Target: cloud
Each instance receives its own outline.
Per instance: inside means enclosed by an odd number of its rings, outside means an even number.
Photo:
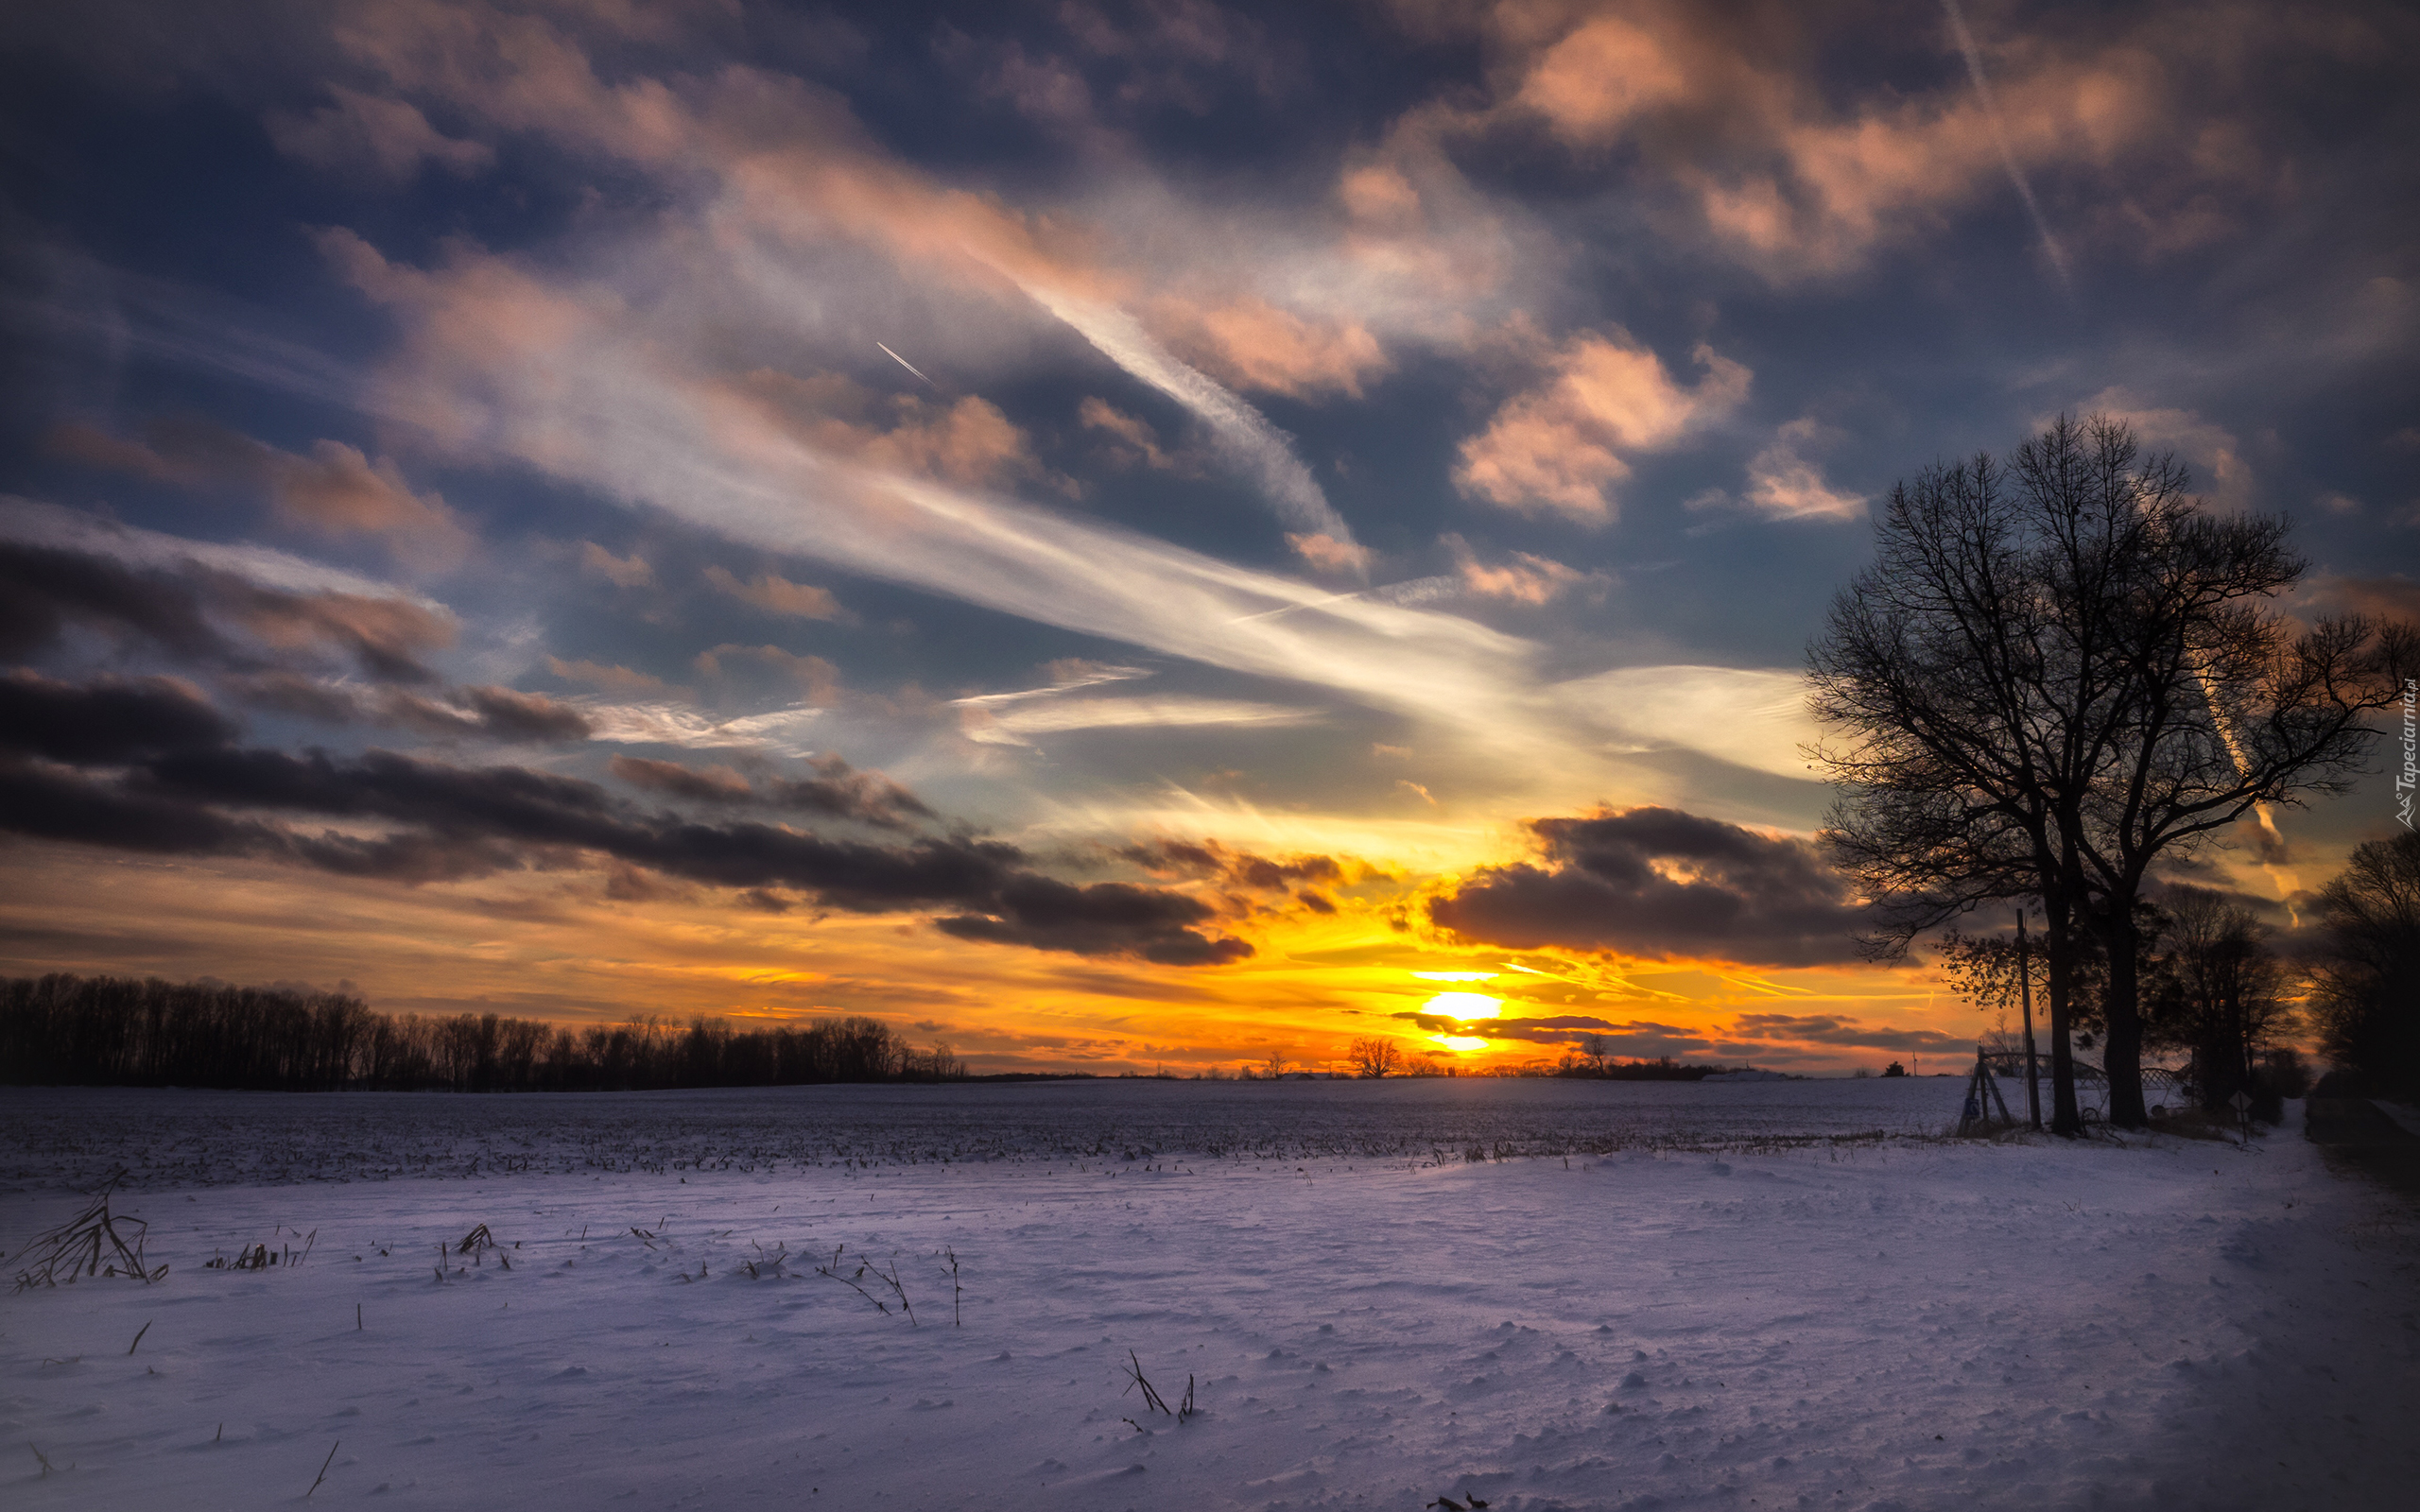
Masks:
[[[1032,453],[1029,438],[989,401],[970,395],[943,404],[911,393],[879,397],[847,378],[829,373],[803,376],[768,369],[746,373],[733,387],[735,395],[760,406],[768,417],[822,453],[890,471],[929,476],[966,485],[986,485],[1019,479],[1042,482],[1063,492],[1073,492],[1073,482],[1047,470]]]
[[[109,764],[172,751],[215,747],[233,739],[237,728],[191,685],[165,677],[131,680],[110,679],[87,685],[70,684],[24,670],[0,671],[0,751],[66,763]]]
[[[587,697],[575,703],[590,725],[593,739],[618,744],[663,745],[703,749],[745,749],[761,747],[774,754],[804,758],[813,755],[813,747],[806,743],[823,711],[811,707],[791,707],[732,719],[712,719],[690,709],[667,702],[614,703]]]
[[[55,642],[72,625],[121,642],[135,641],[183,663],[255,671],[336,655],[378,681],[426,682],[436,679],[424,658],[453,641],[455,623],[441,608],[390,587],[262,548],[218,546],[114,524],[21,499],[0,498],[0,654],[21,659]]]
[[[583,572],[622,588],[635,588],[650,585],[654,580],[654,574],[649,564],[635,552],[627,558],[617,557],[595,542],[581,541],[579,561]]]
[[[761,574],[745,583],[721,566],[708,566],[703,575],[708,583],[719,591],[773,614],[854,624],[857,617],[839,603],[831,593],[823,588],[794,583],[775,574]]]
[[[2207,490],[2211,503],[2222,511],[2242,512],[2256,504],[2256,476],[2242,457],[2240,443],[2233,434],[2192,410],[2151,404],[2121,387],[2101,390],[2080,406],[2083,412],[2104,415],[2132,426],[2146,451],[2172,451],[2194,470],[2197,484]],[[2046,417],[2036,419],[2035,431],[2049,423]]]
[[[664,680],[652,674],[624,666],[581,659],[568,660],[548,654],[544,664],[555,677],[625,696],[666,693],[671,690]]]
[[[1809,841],[1773,837],[1671,809],[1645,807],[1582,817],[1534,820],[1529,826],[1540,842],[1544,863],[1483,868],[1428,904],[1432,921],[1465,939],[1520,949],[1608,951],[1654,959],[1700,957],[1759,965],[1804,965],[1855,961],[1861,915],[1846,884]]]
[[[307,456],[283,451],[244,436],[188,418],[153,421],[142,441],[125,440],[78,422],[60,425],[52,434],[52,449],[80,461],[182,485],[233,483],[263,489],[282,519],[325,536],[366,535],[382,539],[399,558],[424,568],[441,569],[458,564],[469,551],[473,537],[438,494],[413,492],[391,458],[371,459],[356,447],[330,439],[315,440]]]
[[[1440,539],[1454,555],[1462,591],[1476,597],[1497,599],[1541,607],[1567,593],[1587,589],[1600,595],[1611,587],[1611,578],[1602,573],[1582,571],[1540,556],[1515,551],[1510,561],[1493,566],[1481,563],[1461,536],[1449,533]]]
[[[365,687],[302,677],[289,672],[274,672],[227,679],[223,686],[247,704],[335,725],[354,724],[404,728],[441,737],[478,736],[509,743],[560,743],[584,740],[592,733],[589,718],[577,707],[544,696],[491,685],[452,688],[437,697],[397,687]]]
[[[1243,700],[1167,696],[1112,698],[1066,698],[1022,704],[996,710],[970,700],[960,700],[963,731],[972,741],[1022,746],[1027,735],[1100,729],[1174,728],[1212,726],[1293,726],[1319,721],[1322,711]]]
[[[1825,483],[1820,465],[1809,455],[1836,443],[1843,434],[1807,416],[1782,426],[1772,442],[1749,461],[1746,501],[1754,509],[1775,518],[1857,519],[1865,512],[1866,496],[1837,492]]]
[[[1293,532],[1351,545],[1353,534],[1296,453],[1293,438],[1270,423],[1260,412],[1212,379],[1174,356],[1123,309],[1038,284],[1028,284],[1026,292],[1133,378],[1162,392],[1194,415],[1209,431],[1214,450],[1253,483],[1280,519]]]
[[[1800,748],[1818,740],[1823,732],[1808,711],[1806,677],[1796,670],[1674,665],[1625,668],[1557,684],[1550,692],[1558,705],[1610,732],[1634,750],[1683,749],[1701,752],[1751,769],[1804,781],[1815,780]]]
[[[1705,1031],[1642,1021],[1615,1022],[1586,1015],[1560,1015],[1462,1021],[1418,1011],[1399,1011],[1391,1017],[1410,1022],[1431,1034],[1473,1035],[1489,1040],[1552,1045],[1576,1044],[1588,1037],[1601,1040],[1609,1057],[1646,1058],[1701,1054],[1716,1048]]]
[[[1334,574],[1360,576],[1365,582],[1373,556],[1368,549],[1350,541],[1337,540],[1323,534],[1290,532],[1285,536],[1287,545],[1314,569]]]
[[[910,791],[879,772],[855,770],[844,759],[827,755],[811,760],[812,777],[801,779],[769,775],[754,782],[732,768],[718,765],[700,771],[673,763],[615,755],[609,766],[614,776],[635,787],[710,804],[756,806],[865,823],[878,828],[898,830],[939,816]]]
[[[2344,576],[2323,578],[2312,585],[2312,596],[2322,602],[2352,612],[2420,623],[2420,581],[2401,576]]]
[[[1395,18],[1426,41],[1475,44],[1487,60],[1487,94],[1474,100],[1464,85],[1410,108],[1400,120],[1469,151],[1531,131],[1593,173],[1619,165],[1629,199],[1668,234],[1692,239],[1779,284],[1841,274],[1864,265],[1876,248],[1935,232],[1951,213],[2013,190],[2031,215],[2054,269],[2065,258],[2032,193],[2033,181],[2081,181],[2107,207],[2086,228],[2132,255],[2159,255],[2200,243],[2240,223],[2245,204],[2280,190],[2234,98],[2182,87],[2185,79],[2240,76],[2261,54],[2298,44],[2330,56],[2344,43],[2310,31],[2281,39],[2245,15],[2147,9],[2118,27],[1996,29],[1978,40],[1954,10],[1910,35],[1896,22],[1890,45],[1932,47],[1945,65],[1927,81],[1906,72],[1853,85],[1826,63],[1846,48],[1868,45],[1866,13],[1798,10],[1757,14],[1646,1],[1599,6],[1395,7]]]
[[[0,829],[39,838],[159,853],[255,856],[342,874],[420,883],[527,868],[614,862],[712,886],[809,899],[823,908],[864,914],[922,912],[953,936],[1089,955],[1129,955],[1173,966],[1220,965],[1251,955],[1248,942],[1204,932],[1212,907],[1182,892],[1115,883],[1074,885],[1033,870],[1016,847],[959,835],[889,845],[841,840],[749,820],[712,824],[635,808],[591,782],[516,766],[460,767],[375,749],[352,758],[239,747],[217,740],[231,730],[188,692],[164,683],[98,684],[83,690],[18,676],[0,685],[0,702],[35,719],[0,745]],[[930,811],[887,779],[827,760],[811,779],[779,780],[750,789],[768,806],[819,810],[891,827]],[[94,759],[123,770],[77,771],[26,757]],[[623,767],[661,788],[674,782],[659,763]],[[312,832],[279,821],[310,816],[347,825]],[[683,796],[725,790],[711,780]]]
[[[1510,102],[1514,108],[1536,112],[1566,145],[1597,147],[1608,143],[1643,112],[1686,98],[1693,83],[1685,65],[1645,27],[1621,16],[1602,15],[1591,18],[1541,50],[1524,72]]]
[[[1351,318],[1314,318],[1283,309],[1253,294],[1207,302],[1165,296],[1151,302],[1153,325],[1205,365],[1240,387],[1305,400],[1334,392],[1360,399],[1365,380],[1383,374],[1391,363],[1374,334]]]
[[[265,123],[271,140],[281,152],[330,172],[367,173],[399,185],[409,181],[429,162],[463,177],[493,164],[494,151],[484,144],[446,137],[431,126],[422,111],[406,101],[369,94],[333,83],[326,88],[333,102],[305,114],[281,111],[268,112]]]
[[[753,412],[717,404],[726,387],[698,383],[656,340],[606,307],[567,302],[517,270],[474,254],[437,274],[396,268],[357,242],[347,244],[359,285],[393,302],[408,332],[405,355],[385,381],[395,402],[441,432],[473,394],[480,395],[476,455],[508,455],[627,505],[651,505],[745,545],[804,556],[1033,619],[1229,668],[1340,688],[1384,708],[1438,713],[1479,739],[1515,733],[1530,721],[1506,705],[1530,647],[1464,619],[1339,596],[1106,525],[919,477],[873,472],[818,452]],[[498,343],[493,333],[527,330],[527,338]]]
[[[1322,854],[1299,854],[1274,858],[1233,849],[1213,840],[1193,841],[1164,839],[1120,847],[1115,854],[1154,875],[1216,880],[1230,887],[1265,891],[1288,891],[1306,883],[1339,884],[1346,879],[1345,868],[1334,857]]]
[[[984,911],[937,919],[937,927],[955,937],[1091,954],[1133,954],[1157,964],[1184,967],[1231,964],[1253,954],[1252,945],[1233,936],[1208,936],[1192,928],[1211,919],[1209,906],[1182,894],[1111,882],[1078,886],[1046,877],[1027,875],[998,889]]]
[[[1658,356],[1616,326],[1603,333],[1581,332],[1548,358],[1549,377],[1499,406],[1484,431],[1461,443],[1453,481],[1466,494],[1524,514],[1562,514],[1583,523],[1601,524],[1614,516],[1613,487],[1632,474],[1628,456],[1671,448],[1700,427],[1731,412],[1747,394],[1749,369],[1700,343],[1692,355],[1705,373],[1693,388],[1676,383]]]
[[[1121,411],[1098,397],[1088,396],[1079,404],[1078,419],[1085,428],[1106,432],[1126,444],[1114,452],[1119,462],[1129,464],[1137,459],[1156,471],[1191,471],[1179,457],[1162,449],[1156,430],[1140,419]]]
[[[1952,1053],[1974,1050],[1978,1037],[1929,1030],[1864,1025],[1836,1015],[1741,1014],[1732,1022],[1732,1034],[1742,1039],[1793,1041],[1837,1046],[1898,1051]]]

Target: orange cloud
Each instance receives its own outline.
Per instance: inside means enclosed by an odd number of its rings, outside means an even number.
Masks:
[[[1750,370],[1701,343],[1693,356],[1705,374],[1693,388],[1678,385],[1658,356],[1616,326],[1604,335],[1583,331],[1551,357],[1547,380],[1504,403],[1482,434],[1463,441],[1454,477],[1462,492],[1525,514],[1560,513],[1591,524],[1610,520],[1616,504],[1609,490],[1632,472],[1624,455],[1668,449],[1703,423],[1727,414],[1746,397]]]
[[[719,591],[774,614],[802,618],[854,623],[856,616],[842,606],[827,589],[799,584],[772,574],[761,574],[745,583],[718,565],[707,567],[703,575],[708,583]]]
[[[187,486],[232,482],[261,488],[285,521],[325,536],[357,534],[380,537],[399,558],[420,567],[443,568],[457,564],[470,549],[471,535],[437,493],[415,493],[390,457],[372,459],[354,446],[330,439],[314,441],[308,455],[300,455],[199,421],[170,420],[154,422],[140,441],[115,438],[84,423],[59,426],[51,438],[53,449],[78,461]]]
[[[1749,461],[1747,502],[1758,511],[1780,518],[1854,519],[1863,514],[1866,497],[1840,492],[1826,484],[1821,467],[1809,455],[1831,443],[1840,434],[1808,416],[1781,426],[1774,440]]]
[[[832,373],[802,377],[768,369],[747,374],[739,387],[781,428],[826,455],[851,458],[896,472],[942,478],[968,485],[988,485],[1017,477],[1034,478],[1072,490],[1073,483],[1045,468],[1031,451],[1028,437],[990,402],[971,395],[944,405],[908,394],[878,401],[860,386]]]
[[[1585,573],[1547,558],[1525,552],[1515,552],[1510,561],[1495,565],[1481,563],[1462,537],[1450,533],[1441,539],[1454,556],[1463,591],[1473,596],[1542,606],[1569,592],[1590,587],[1601,593],[1612,581],[1602,573]]]
[[[1278,308],[1257,295],[1241,295],[1216,303],[1168,297],[1152,301],[1146,312],[1165,341],[1198,365],[1236,387],[1303,398],[1333,392],[1360,398],[1364,380],[1383,373],[1390,363],[1375,337],[1359,322],[1347,318],[1316,319]]]
[[[2185,95],[2171,81],[2188,71],[2209,77],[2246,65],[2262,44],[2263,18],[2247,9],[2137,11],[2124,28],[2058,36],[1982,28],[1978,55],[1997,106],[1992,109],[1955,61],[1930,89],[1879,89],[1845,97],[1818,86],[1815,60],[1863,18],[1803,9],[1767,10],[1746,24],[1729,12],[1666,0],[1578,4],[1512,0],[1469,9],[1404,1],[1394,9],[1406,26],[1432,40],[1476,43],[1488,61],[1489,97],[1476,103],[1440,99],[1406,113],[1428,130],[1471,141],[1527,125],[1592,162],[1619,146],[1668,185],[1713,244],[1775,281],[1827,274],[1857,266],[1876,245],[1930,229],[1946,211],[2007,190],[2008,172],[2091,175],[2097,208],[2078,228],[2130,256],[2152,257],[2204,243],[2241,225],[2245,203],[2286,189],[2243,123]],[[1933,18],[1945,61],[1958,55],[1945,16]]]
[[[623,588],[647,586],[654,581],[653,571],[648,562],[635,553],[626,558],[616,557],[595,542],[582,541],[579,555],[582,571]]]

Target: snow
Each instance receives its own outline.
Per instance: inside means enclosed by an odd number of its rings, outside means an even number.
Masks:
[[[9,1173],[41,1164],[26,1132],[104,1107],[171,1152],[117,1207],[148,1219],[158,1285],[101,1280],[0,1298],[0,1494],[10,1507],[254,1507],[298,1502],[337,1445],[312,1505],[780,1503],[806,1507],[1412,1507],[1476,1495],[1495,1507],[2404,1506],[2420,1468],[2414,1228],[2379,1192],[2337,1177],[2290,1126],[2249,1149],[2169,1139],[1988,1143],[1896,1138],[1786,1144],[1775,1129],[1874,1083],[1726,1087],[1728,1123],[1662,1089],[1562,1109],[1667,1108],[1703,1147],[1423,1163],[1400,1130],[1550,1129],[1539,1092],[1414,1093],[1310,1085],[1287,1096],[1361,1095],[1305,1143],[1391,1145],[1386,1158],[1204,1159],[1169,1142],[1145,1160],[1002,1155],[998,1127],[976,1124],[991,1160],[855,1164],[780,1154],[724,1170],[707,1139],[691,1160],[562,1167],[543,1138],[520,1173],[358,1179],[362,1154],[419,1119],[502,1120],[524,1135],[581,1112],[581,1099],[425,1099],[358,1116],[369,1128],[308,1179],[193,1185],[196,1143],[243,1135],[216,1094],[12,1094],[0,1118]],[[1187,1085],[1142,1085],[1094,1102],[1105,1125],[1233,1127]],[[14,1173],[0,1193],[0,1271],[78,1199]],[[887,1310],[808,1268],[838,1246],[895,1267],[916,1320]],[[771,1102],[679,1095],[650,1104],[672,1129],[755,1129]],[[199,1263],[254,1242],[299,1248],[316,1232],[305,1264],[236,1274]],[[1180,1424],[1122,1391],[1129,1351],[1173,1406],[1191,1377],[1200,1412]],[[484,1222],[505,1247],[435,1268],[438,1249]],[[872,1126],[880,1098],[792,1097]],[[647,1153],[679,1140],[639,1128],[618,1146]],[[1954,1115],[1958,1083],[1914,1091]],[[785,1276],[742,1264],[786,1246]],[[948,1252],[965,1287],[954,1327]]]

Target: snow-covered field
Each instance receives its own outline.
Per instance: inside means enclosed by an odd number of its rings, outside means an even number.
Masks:
[[[415,1121],[586,1118],[574,1099],[400,1099],[319,1166],[285,1150],[286,1182],[193,1185],[195,1144],[338,1115],[296,1102],[182,1093],[8,1093],[0,1271],[13,1272],[26,1238],[75,1211],[26,1134],[105,1108],[95,1150],[169,1149],[118,1206],[148,1220],[158,1285],[106,1280],[0,1297],[0,1500],[13,1507],[242,1507],[297,1503],[336,1449],[310,1504],[1156,1508],[1422,1506],[1443,1495],[1501,1509],[1557,1507],[2411,1507],[2420,1478],[2420,1240],[2391,1198],[2331,1175],[2294,1124],[2245,1152],[2208,1143],[1979,1144],[1891,1140],[1787,1146],[1771,1138],[1892,1095],[1915,1122],[1954,1112],[1955,1083],[1741,1084],[1556,1107],[1550,1091],[1378,1113],[1401,1090],[1343,1087],[1294,1149],[1362,1140],[1374,1156],[1209,1158],[1173,1139],[1074,1157],[988,1134],[947,1159],[844,1165],[807,1141],[732,1164],[698,1132],[768,1127],[699,1093],[661,1099],[681,1137],[623,1128],[624,1160],[579,1164],[534,1127],[447,1137],[529,1144],[527,1170],[363,1180],[362,1151],[400,1152]],[[1402,1130],[1547,1132],[1669,1104],[1657,1148],[1504,1160],[1426,1160]],[[1144,1084],[1095,1108],[1101,1127],[1197,1127],[1239,1126],[1183,1084]],[[894,1267],[916,1318],[889,1310],[809,1268],[841,1246],[845,1277],[862,1256]],[[306,1263],[235,1274],[199,1263],[254,1242],[298,1248],[316,1231]],[[1198,1412],[1180,1424],[1125,1390],[1129,1352],[1173,1407],[1192,1379]],[[437,1272],[438,1248],[483,1223],[505,1246]],[[840,1100],[860,1131],[880,1122],[872,1099]]]
[[[752,1174],[823,1166],[1042,1160],[1149,1163],[1162,1152],[1229,1160],[1340,1159],[1427,1163],[1525,1154],[1599,1154],[1641,1147],[1710,1149],[1843,1136],[1940,1132],[1955,1121],[1963,1084],[1953,1077],[1729,1084],[1422,1078],[1367,1082],[1203,1082],[1147,1079],[937,1086],[839,1086],[617,1094],[478,1097],[374,1093],[312,1094],[48,1089],[13,1091],[0,1101],[0,1182],[88,1184],[125,1167],[144,1185],[507,1175],[536,1171],[576,1174],[742,1170]]]

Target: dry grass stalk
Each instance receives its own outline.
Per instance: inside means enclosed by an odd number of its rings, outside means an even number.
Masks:
[[[1148,1410],[1155,1410],[1165,1416],[1176,1417],[1174,1410],[1169,1407],[1141,1371],[1138,1357],[1130,1349],[1130,1366],[1125,1368],[1131,1382],[1121,1396],[1139,1387]]]
[[[305,1500],[308,1501],[324,1480],[325,1474],[341,1442],[339,1438],[333,1444],[329,1454],[323,1463],[310,1488],[306,1491]]]
[[[761,1243],[751,1241],[757,1253],[757,1259],[741,1262],[742,1267],[752,1279],[763,1279],[767,1274],[778,1279],[785,1276],[784,1264],[786,1259],[786,1246],[785,1242],[772,1253],[764,1252]]]
[[[15,1292],[92,1277],[124,1276],[149,1283],[165,1276],[168,1266],[147,1267],[143,1253],[148,1226],[142,1219],[113,1215],[110,1209],[109,1194],[124,1181],[127,1174],[121,1169],[103,1182],[89,1207],[61,1226],[36,1237],[20,1258],[30,1257],[13,1280]]]
[[[878,1282],[890,1290],[912,1327],[920,1327],[897,1275],[895,1260],[887,1273],[871,1260],[860,1260],[853,1273],[844,1274],[843,1255],[846,1248],[844,1245],[837,1246],[831,1263],[814,1267],[816,1273],[848,1285],[888,1316],[890,1307],[862,1282],[870,1274]]]

